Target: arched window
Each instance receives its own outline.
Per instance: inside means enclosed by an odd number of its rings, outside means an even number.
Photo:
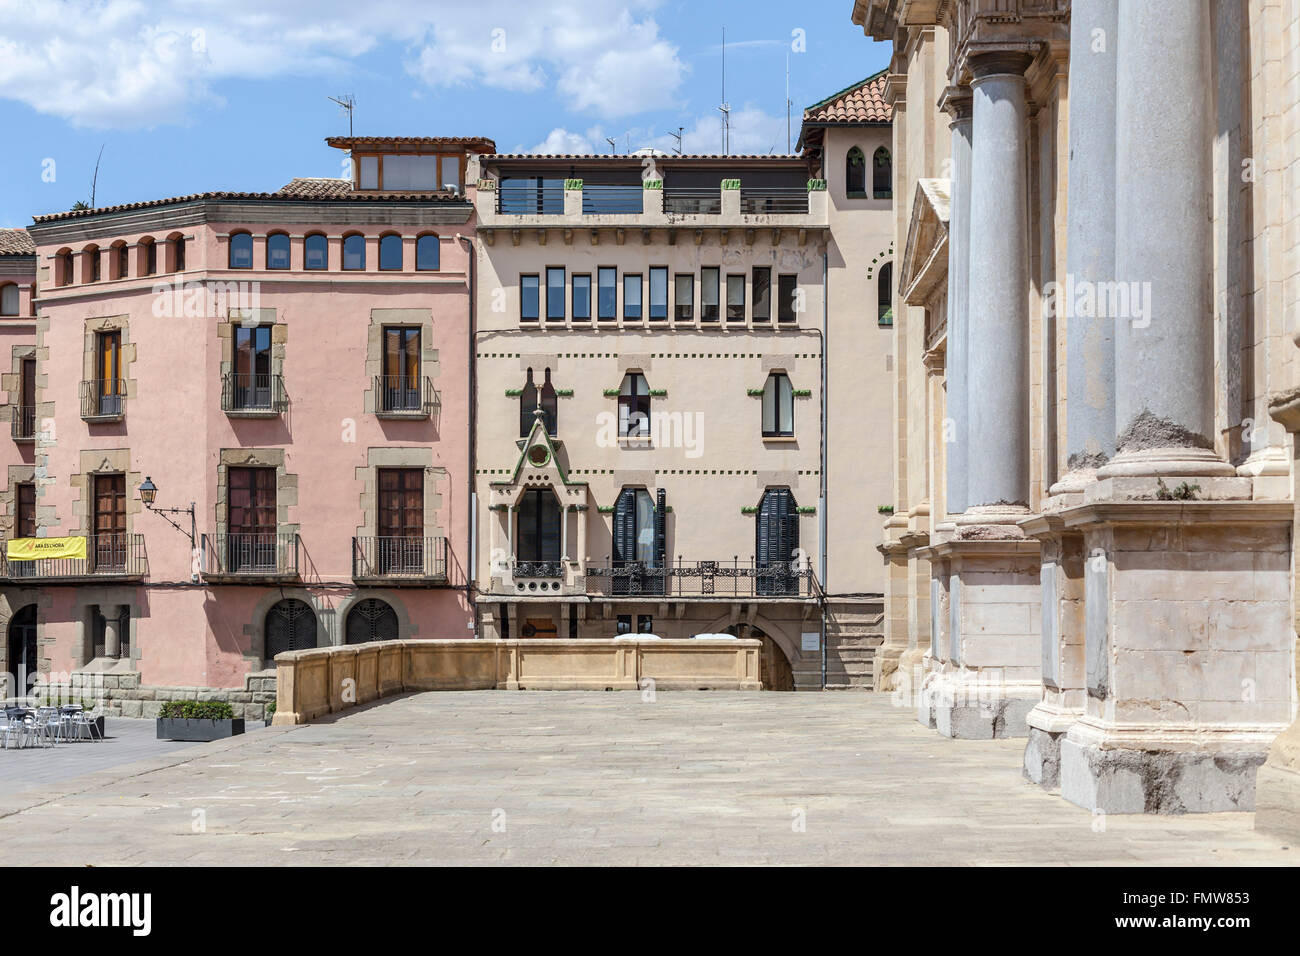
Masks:
[[[846,162],[846,195],[851,198],[866,198],[866,166],[865,155],[859,147],[855,146],[848,151]]]
[[[381,237],[379,245],[379,269],[385,271],[401,271],[403,267],[403,241],[401,236],[392,234]]]
[[[288,270],[290,266],[290,237],[284,233],[274,233],[267,236],[266,251],[266,269],[271,270]]]
[[[129,248],[125,242],[119,240],[110,247],[110,279],[116,279],[129,278]]]
[[[520,428],[519,437],[526,438],[530,432],[533,424],[535,411],[538,405],[538,390],[534,381],[533,371],[531,367],[527,369],[526,381],[520,393]]]
[[[140,241],[144,251],[144,275],[154,275],[157,271],[157,247],[156,243],[152,237],[144,237]]]
[[[527,437],[532,428],[536,410],[540,407],[543,413],[543,418],[548,436],[555,437],[557,433],[558,411],[557,394],[551,382],[551,370],[547,367],[544,372],[544,381],[540,389],[535,382],[533,370],[528,368],[526,381],[520,392],[520,438]]]
[[[440,267],[440,241],[438,235],[424,235],[417,238],[416,249],[416,269],[420,271],[437,271]]]
[[[621,569],[613,579],[613,593],[618,594],[663,594],[663,574],[652,571],[663,566],[665,554],[663,516],[656,508],[650,493],[645,488],[623,488],[616,500],[612,532],[613,564],[616,569]]]
[[[309,605],[298,599],[284,599],[272,606],[265,617],[265,657],[269,662],[280,652],[313,648],[317,646],[317,624],[315,614]]]
[[[520,562],[558,562],[561,557],[561,514],[559,504],[552,490],[548,488],[535,488],[524,491],[517,508],[516,558]]]
[[[343,239],[343,260],[342,269],[352,271],[357,271],[366,269],[366,244],[364,235],[352,234]]]
[[[875,151],[873,158],[873,198],[878,199],[892,199],[892,164],[890,152],[886,147],[882,146]]]
[[[629,371],[625,375],[621,385],[618,402],[619,412],[619,436],[648,436],[650,432],[650,395],[647,380],[640,371]]]
[[[174,236],[170,241],[172,249],[172,272],[178,272],[186,271],[186,242],[184,236]]]
[[[17,316],[19,312],[19,286],[13,282],[0,286],[0,315],[7,316]]]
[[[64,249],[55,254],[56,278],[56,286],[66,286],[72,284],[74,280],[73,265],[73,254],[70,250]]]
[[[770,373],[763,390],[762,425],[762,436],[766,437],[794,437],[794,413],[793,390],[787,374],[778,370]]]
[[[8,626],[8,657],[7,672],[13,675],[16,681],[16,687],[9,687],[3,692],[5,696],[11,698],[28,696],[33,686],[39,670],[37,632],[38,618],[36,604],[28,604],[10,618]]]
[[[304,269],[309,270],[328,270],[328,238],[322,234],[312,234],[307,236],[304,241]]]
[[[756,536],[755,553],[758,576],[755,582],[756,594],[777,595],[795,593],[798,587],[795,564],[795,553],[799,547],[799,519],[797,505],[789,488],[770,488],[765,491],[756,516]]]
[[[82,251],[83,271],[83,282],[98,282],[101,277],[101,254],[98,246],[93,245],[85,247]]]
[[[886,262],[880,268],[878,274],[877,301],[878,323],[881,327],[892,326],[892,263]]]
[[[539,402],[543,411],[543,415],[548,435],[554,438],[557,434],[558,410],[557,393],[551,382],[551,368],[546,368],[544,372],[544,381],[539,393]]]
[[[231,234],[229,241],[229,249],[228,268],[233,269],[251,269],[253,265],[253,242],[252,237],[248,232]]]
[[[397,615],[391,606],[382,600],[370,598],[359,601],[349,612],[346,619],[346,643],[352,645],[380,641],[396,640],[399,636],[399,627]]]

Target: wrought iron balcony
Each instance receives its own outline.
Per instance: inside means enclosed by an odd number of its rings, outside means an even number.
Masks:
[[[742,561],[736,557],[729,561],[685,561],[679,558],[661,569],[642,562],[618,562],[608,559],[603,566],[588,566],[585,571],[586,593],[593,596],[612,597],[658,596],[711,598],[752,597],[817,598],[817,584],[812,570],[795,561],[758,563],[753,560]]]
[[[808,192],[806,187],[767,187],[752,189],[741,188],[740,209],[742,214],[807,214],[809,210]]]
[[[721,194],[719,187],[674,187],[666,183],[663,191],[664,213],[675,215],[720,215],[722,207]]]
[[[121,421],[125,416],[126,382],[120,379],[97,379],[80,382],[81,416],[87,422],[106,422]]]
[[[440,397],[428,377],[374,376],[374,390],[376,398],[376,415],[382,418],[427,418],[434,414],[440,406]]]
[[[222,410],[232,417],[272,417],[285,411],[288,407],[288,398],[284,387],[283,376],[276,374],[227,373],[222,380]]]
[[[9,579],[35,583],[69,583],[106,580],[142,580],[149,572],[144,536],[140,534],[117,533],[86,536],[86,558],[40,558],[30,561],[10,561],[6,555],[0,556],[4,563],[4,576]]]
[[[11,437],[17,441],[35,440],[36,405],[11,405]]]
[[[204,580],[231,583],[242,582],[292,581],[299,578],[301,544],[299,534],[267,532],[207,535],[201,535],[201,573]]]
[[[447,539],[440,536],[366,536],[352,538],[352,578],[359,583],[410,584],[425,584],[445,581],[447,577]]]

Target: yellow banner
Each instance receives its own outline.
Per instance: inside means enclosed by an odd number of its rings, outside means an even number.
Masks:
[[[7,542],[7,558],[11,561],[32,561],[45,558],[69,558],[86,559],[86,537],[55,537],[53,538],[24,538],[12,539]]]

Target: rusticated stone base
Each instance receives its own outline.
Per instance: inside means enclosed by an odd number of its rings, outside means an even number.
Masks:
[[[1037,703],[1037,699],[1007,698],[992,698],[973,703],[954,703],[937,699],[934,708],[934,727],[941,735],[955,739],[975,739],[979,740],[1026,737],[1029,730],[1026,717]]]
[[[235,717],[256,720],[266,719],[265,707],[278,699],[275,673],[246,675],[243,688],[141,686],[139,673],[84,672],[76,671],[71,674],[71,683],[67,685],[50,685],[42,696],[61,696],[67,699],[91,699],[103,702],[99,705],[105,717],[158,718],[163,702],[179,700],[224,701],[231,705]]]
[[[1032,782],[1047,789],[1054,789],[1060,786],[1061,743],[1065,735],[1064,732],[1052,732],[1029,726],[1027,743],[1023,758],[1023,769],[1025,777]]]
[[[1097,813],[1170,813],[1246,811],[1255,810],[1256,776],[1267,755],[1264,750],[1211,753],[1195,751],[1104,749],[1066,739],[1061,744],[1061,795],[1070,802]]]

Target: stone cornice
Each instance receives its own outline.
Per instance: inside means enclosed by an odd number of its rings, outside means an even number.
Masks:
[[[1126,524],[1162,526],[1180,525],[1267,524],[1291,525],[1294,515],[1294,504],[1288,500],[1184,501],[1143,501],[1096,502],[1064,510],[1060,514],[1066,528]]]

